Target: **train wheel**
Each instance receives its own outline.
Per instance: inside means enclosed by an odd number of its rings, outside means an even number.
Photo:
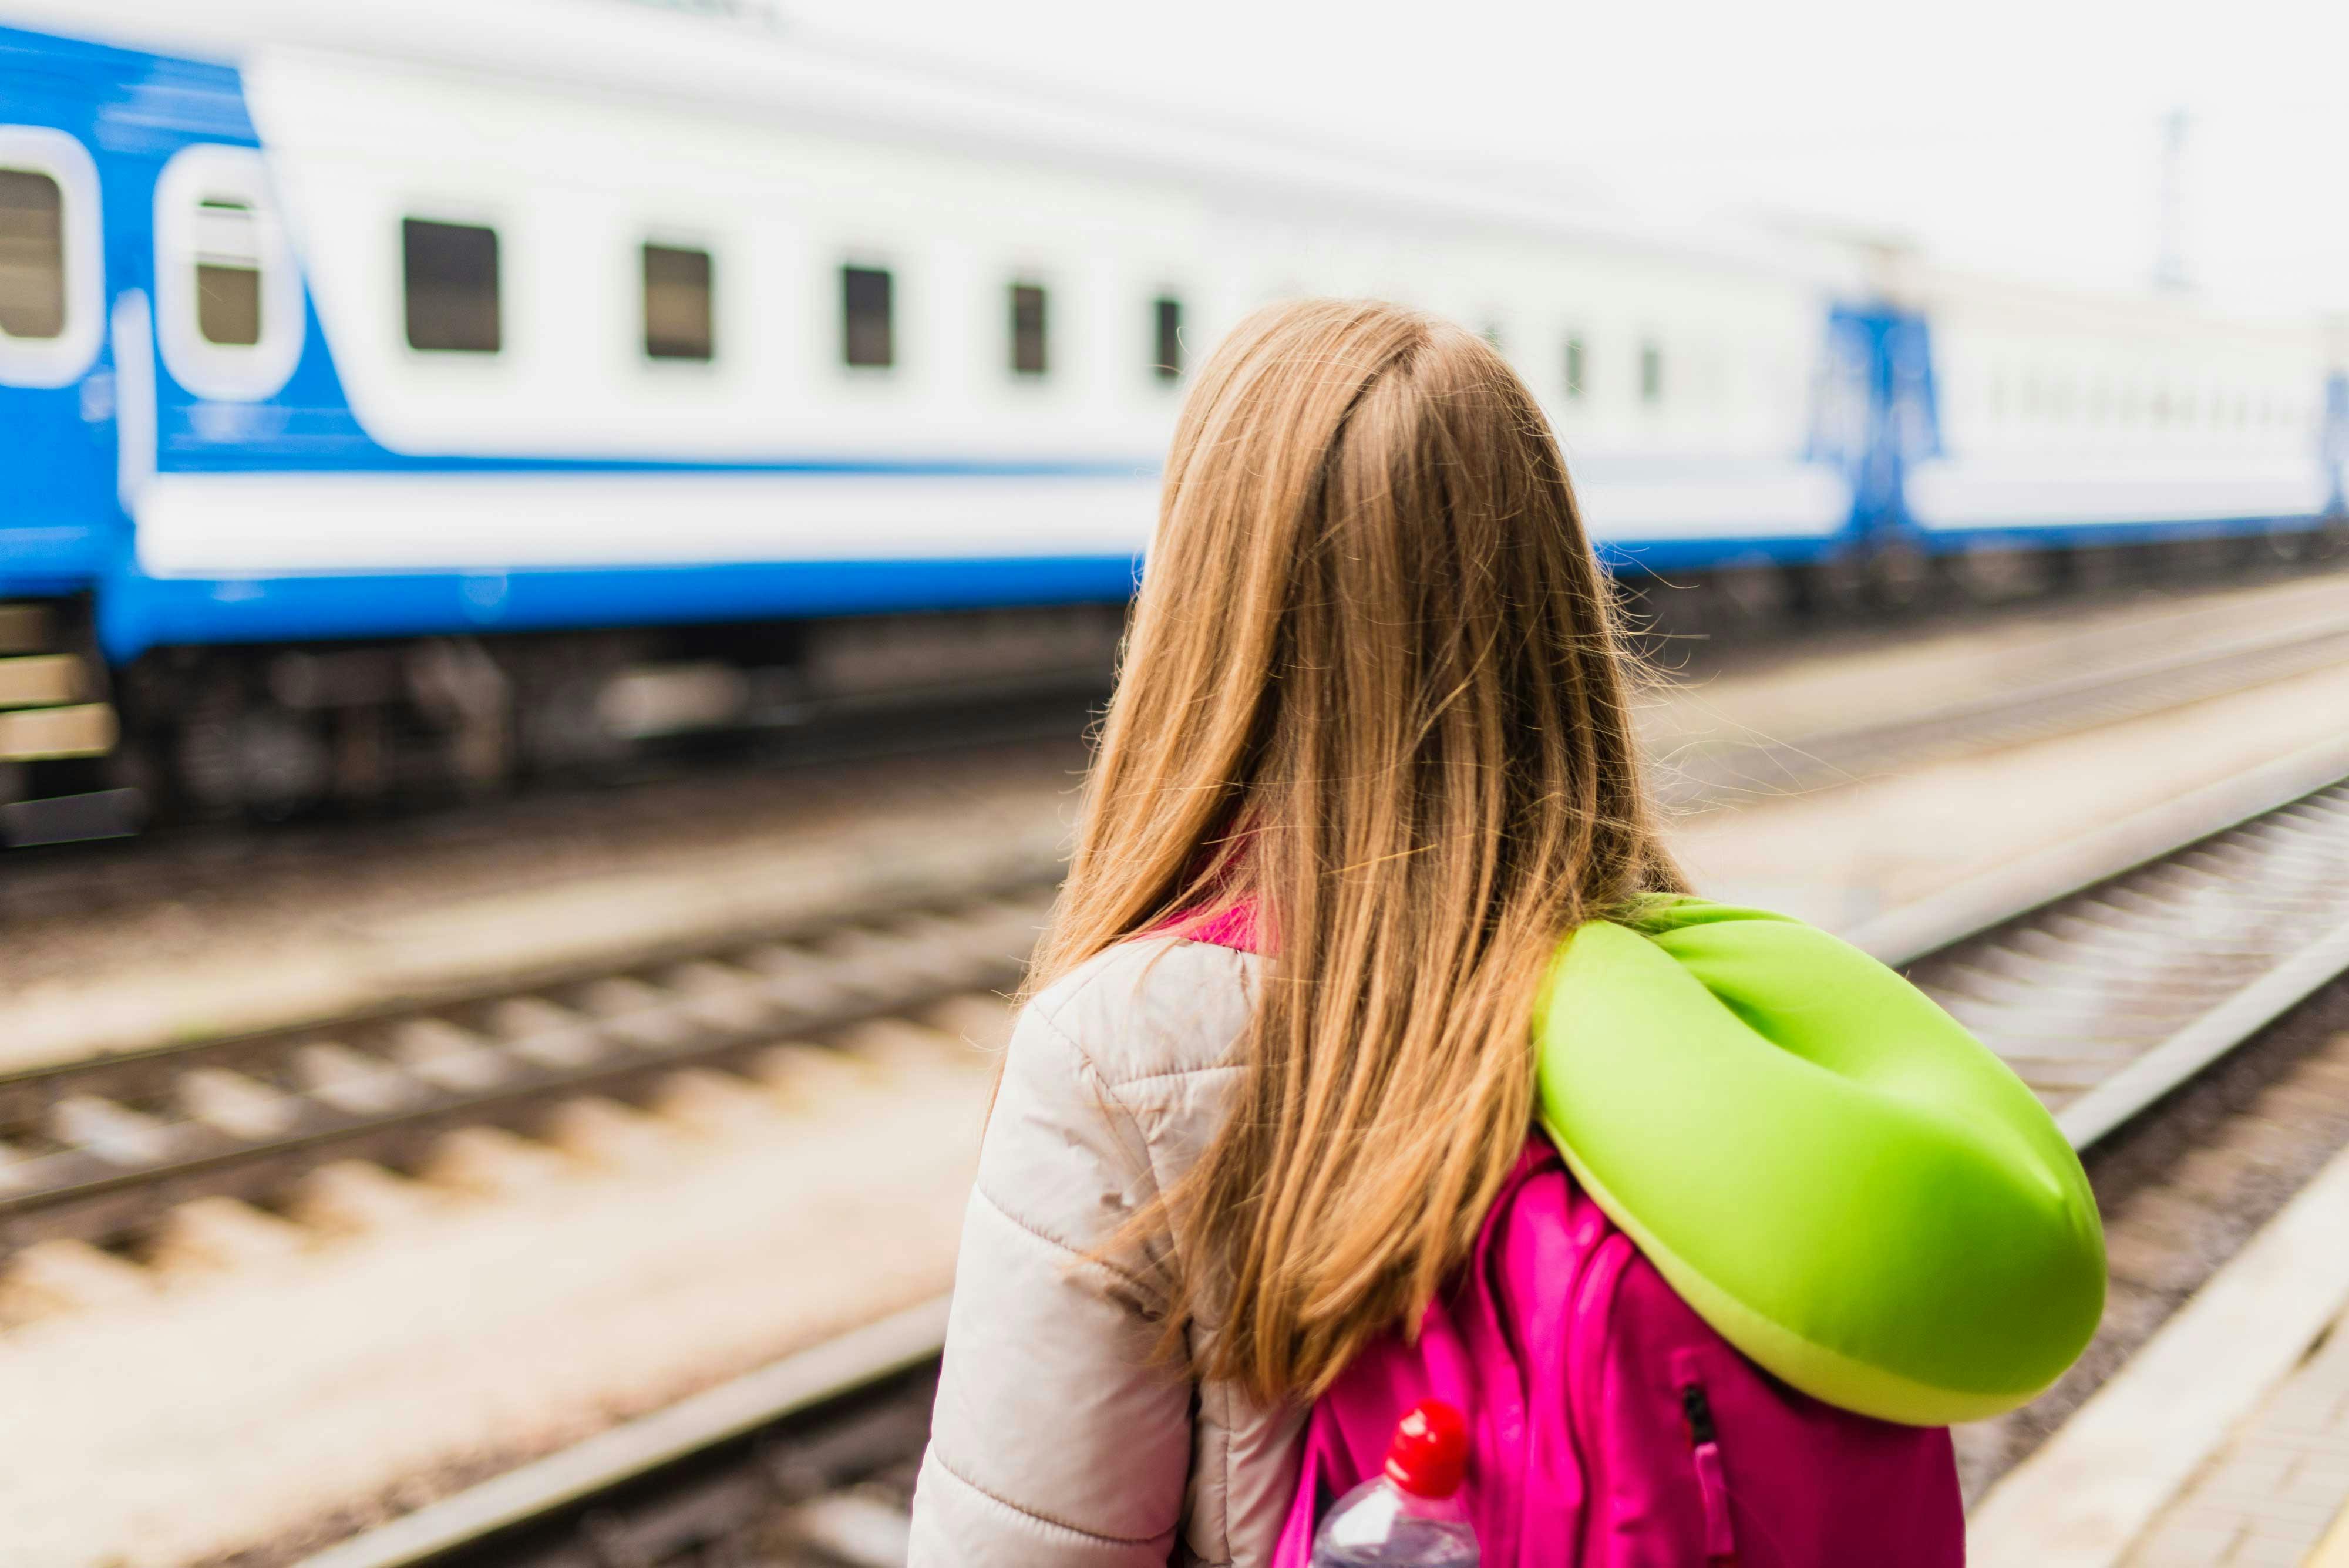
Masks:
[[[1887,540],[1868,556],[1866,565],[1865,591],[1868,606],[1881,615],[1910,616],[1933,607],[1940,598],[1946,583],[1939,560],[1905,537]]]
[[[2034,598],[2063,590],[2069,584],[2073,565],[2068,553],[2010,545],[1968,549],[1946,559],[1945,567],[1954,589],[1968,604],[1992,606]]]

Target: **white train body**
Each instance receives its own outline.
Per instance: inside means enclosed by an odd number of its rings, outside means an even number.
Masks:
[[[1907,512],[1926,535],[2002,536],[2051,545],[2149,538],[2179,526],[2269,528],[2279,519],[2316,519],[2339,507],[2340,383],[2323,334],[2311,324],[2245,322],[2216,317],[2181,297],[2090,297],[1920,267],[1903,293],[1932,326],[1942,456],[1915,463],[1907,478]]]
[[[119,658],[160,642],[600,623],[631,590],[611,574],[685,566],[773,568],[758,586],[709,576],[707,604],[668,581],[648,597],[688,618],[906,607],[1119,593],[1154,516],[1155,474],[1183,383],[1156,370],[1160,302],[1174,301],[1191,358],[1255,305],[1303,291],[1396,296],[1488,327],[1522,359],[1569,444],[1595,532],[1621,550],[1819,549],[1850,524],[1846,475],[1807,454],[1827,307],[1852,287],[1845,257],[1756,236],[1670,236],[1599,224],[1545,204],[1381,175],[1332,160],[943,84],[688,17],[578,4],[401,7],[396,26],[290,5],[209,7],[200,32],[172,6],[117,1],[70,7],[73,28],[218,56],[257,147],[189,140],[154,175],[155,458],[123,457],[138,614],[99,615]],[[403,224],[421,221],[494,234],[494,350],[420,348],[404,318]],[[288,303],[250,344],[207,342],[186,303],[207,201],[247,210],[263,298]],[[646,340],[647,245],[692,254],[707,285],[707,340],[693,358],[654,358]],[[887,273],[894,347],[886,368],[843,364],[843,267]],[[1043,291],[1048,363],[1023,373],[1007,352],[1014,285]],[[364,578],[449,577],[451,592],[377,591]],[[959,587],[935,568],[972,563]]]

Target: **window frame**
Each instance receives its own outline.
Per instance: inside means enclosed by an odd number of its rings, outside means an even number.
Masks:
[[[156,183],[154,213],[156,337],[164,367],[181,386],[202,400],[256,402],[281,391],[301,361],[307,330],[305,289],[260,151],[222,143],[198,143],[181,150],[165,165]],[[260,298],[258,341],[250,345],[219,344],[202,335],[197,282],[199,215],[203,201],[216,196],[242,202],[250,210]]]
[[[1169,389],[1182,384],[1189,371],[1187,349],[1184,338],[1187,305],[1184,289],[1164,285],[1152,291],[1148,302],[1149,357],[1144,374],[1153,386]],[[1173,308],[1172,340],[1175,350],[1169,365],[1165,350],[1170,336],[1165,317],[1169,306]]]
[[[1007,315],[1001,318],[1005,331],[1003,358],[1000,361],[1005,377],[1014,385],[1037,387],[1048,385],[1054,379],[1052,347],[1052,296],[1055,287],[1048,275],[1035,269],[1013,272],[1006,280],[999,298]],[[1019,293],[1030,289],[1038,296],[1040,358],[1036,369],[1024,369],[1020,363],[1020,337],[1019,322]]]
[[[717,246],[705,237],[682,235],[676,231],[645,230],[636,246],[639,327],[637,338],[639,357],[646,365],[687,373],[694,368],[712,368],[719,362],[719,311]],[[704,302],[706,351],[701,354],[659,354],[653,351],[650,291],[651,252],[657,251],[701,255],[705,264]]]
[[[79,380],[95,363],[105,337],[106,296],[100,184],[93,158],[80,141],[67,132],[44,125],[0,124],[0,167],[42,175],[56,182],[60,197],[60,232],[64,317],[60,332],[53,337],[16,337],[0,332],[0,385],[30,388],[57,388]]]
[[[843,252],[831,274],[830,306],[834,327],[833,362],[841,374],[856,379],[889,378],[902,372],[905,360],[901,323],[903,295],[900,275],[903,269],[894,258],[868,251]],[[879,275],[885,282],[885,325],[888,355],[885,360],[860,362],[850,358],[849,275],[854,273]]]
[[[25,234],[24,280],[32,286],[25,298],[10,300],[11,306],[30,307],[25,313],[35,317],[20,330],[0,315],[0,334],[17,343],[50,343],[64,336],[68,328],[67,196],[58,178],[44,168],[0,168],[0,189],[21,188],[31,202],[20,206],[10,198],[0,210],[13,219],[21,218],[47,232]],[[46,191],[45,201],[36,193]]]
[[[511,363],[515,358],[512,316],[505,306],[505,281],[510,273],[511,238],[502,213],[465,206],[422,202],[396,205],[391,231],[395,296],[399,306],[395,335],[398,352],[411,363],[447,366],[465,365],[485,368]],[[412,223],[450,228],[483,230],[492,235],[494,263],[496,346],[492,348],[420,348],[412,340],[406,228]]]
[[[263,314],[265,303],[265,258],[257,254],[262,246],[253,238],[260,223],[255,208],[249,202],[206,195],[196,203],[199,231],[230,221],[239,226],[243,254],[224,261],[218,259],[208,237],[200,233],[194,257],[197,330],[202,341],[215,346],[239,348],[256,348],[264,343],[268,327]],[[249,301],[238,301],[240,320],[222,322],[224,330],[244,328],[245,336],[222,336],[212,329],[209,308],[215,302],[208,275],[241,276],[249,286]]]

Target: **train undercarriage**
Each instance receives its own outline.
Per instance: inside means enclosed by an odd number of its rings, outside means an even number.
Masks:
[[[282,818],[485,796],[535,783],[616,776],[640,761],[721,739],[776,735],[843,721],[922,723],[926,716],[1043,700],[1096,698],[1108,690],[1125,607],[1095,604],[756,623],[259,646],[157,648],[118,668],[99,655],[88,597],[0,604],[0,841],[13,847],[119,836],[159,823]],[[1684,575],[1626,573],[1619,577],[1629,623],[1643,641],[1698,639],[1715,645],[1796,635],[1826,626],[1922,619],[2067,595],[2200,586],[2296,568],[2349,549],[2349,520],[2326,527],[2060,550],[2017,547],[1933,555],[1901,544],[1794,566],[1761,560]]]

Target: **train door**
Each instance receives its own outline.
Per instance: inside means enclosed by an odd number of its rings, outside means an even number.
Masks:
[[[65,105],[36,96],[0,75],[0,472],[8,474],[6,500],[0,504],[0,594],[57,587],[85,579],[99,565],[103,543],[119,524],[115,499],[112,379],[101,366],[107,312],[101,192],[97,166]]]
[[[1901,501],[1908,470],[1916,463],[1941,454],[1929,325],[1920,315],[1888,306],[1836,306],[1830,315],[1827,348],[1813,404],[1809,456],[1842,466],[1854,487],[1853,535],[1862,541],[1897,531],[1908,522]]]
[[[92,609],[101,579],[126,549],[129,524],[121,500],[116,359],[123,356],[120,322],[135,314],[144,340],[143,256],[117,230],[139,205],[120,199],[124,157],[98,130],[107,106],[123,97],[128,72],[118,50],[0,28],[0,844],[45,842],[123,830],[130,790],[115,786],[108,770],[119,733],[108,669],[94,645]]]

